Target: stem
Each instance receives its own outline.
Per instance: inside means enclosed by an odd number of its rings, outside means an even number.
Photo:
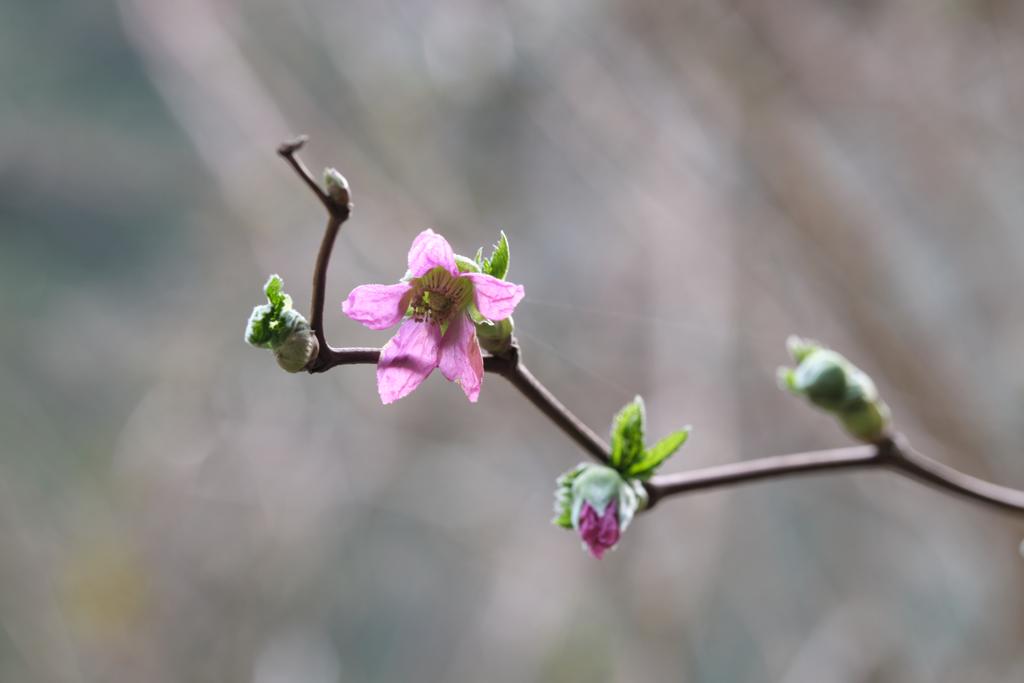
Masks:
[[[931,459],[912,448],[904,439],[898,438],[896,447],[893,451],[892,456],[885,464],[897,472],[943,491],[951,492],[962,497],[1018,514],[1024,513],[1024,491],[1019,490],[991,483],[961,472],[947,465]]]
[[[649,497],[647,510],[664,498],[690,492],[771,479],[835,470],[885,468],[938,489],[1011,512],[1024,513],[1024,492],[990,483],[963,473],[929,458],[913,449],[901,435],[871,445],[780,455],[654,477],[644,483]],[[323,330],[323,318],[327,270],[335,241],[341,226],[350,216],[351,204],[338,202],[322,189],[296,155],[306,141],[305,135],[279,146],[278,151],[324,206],[328,214],[328,221],[315,264],[310,323],[319,344],[319,354],[307,369],[311,373],[322,373],[338,365],[377,364],[380,353],[378,348],[333,348],[327,343]],[[598,462],[608,463],[610,450],[606,443],[557,399],[522,363],[518,345],[514,340],[508,351],[484,358],[484,371],[501,375],[558,427]]]
[[[913,449],[901,435],[881,440],[878,444],[767,457],[673,474],[656,476],[644,484],[649,496],[648,510],[664,497],[695,491],[748,483],[754,481],[833,470],[885,468],[941,491],[951,493],[1006,511],[1024,514],[1024,491],[993,484],[961,472],[928,457]]]
[[[318,353],[308,366],[309,373],[318,373],[337,365],[364,361],[355,359],[368,357],[368,349],[337,349],[330,347],[325,337],[323,319],[326,291],[326,275],[336,238],[341,226],[351,215],[351,204],[338,202],[321,188],[309,171],[296,155],[308,139],[306,136],[299,136],[293,140],[283,143],[278,148],[278,154],[284,158],[324,206],[328,214],[327,226],[315,262],[310,310],[310,324],[318,343]]]
[[[492,357],[505,360],[503,364],[494,363],[493,371],[503,376],[546,416],[597,461],[604,464],[608,462],[610,449],[605,442],[556,398],[528,369],[521,361],[518,345],[514,343],[505,355]]]
[[[330,215],[341,214],[343,209],[345,214],[342,222],[346,219],[349,211],[347,207],[342,207],[337,203],[322,189],[302,162],[298,158],[296,154],[308,140],[308,136],[300,135],[292,140],[279,145],[277,153],[284,158],[303,181],[324,206]]]
[[[664,497],[695,491],[735,485],[766,479],[778,478],[831,470],[868,468],[881,466],[883,461],[876,446],[863,446],[797,453],[767,457],[698,469],[680,473],[655,476],[644,484],[649,496],[648,510]]]
[[[514,342],[508,351],[500,355],[491,355],[484,358],[484,368],[486,372],[497,374],[505,378],[558,427],[579,445],[598,462],[607,463],[609,448],[593,431],[558,400],[528,369],[521,361],[518,345]],[[322,353],[310,370],[311,373],[324,372],[337,365],[364,364],[377,364],[381,349],[373,348],[343,348],[339,349],[327,347],[327,354]]]

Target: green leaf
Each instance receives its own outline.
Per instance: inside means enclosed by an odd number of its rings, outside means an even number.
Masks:
[[[273,273],[270,277],[264,287],[264,291],[275,315],[279,315],[282,311],[291,307],[291,300],[290,296],[283,292],[283,282],[279,275]]]
[[[483,272],[499,279],[504,279],[508,271],[510,255],[508,241],[505,233],[501,231],[498,243],[494,246],[490,258],[484,259],[481,265]],[[482,254],[482,251],[477,254]]]
[[[644,452],[644,432],[645,412],[643,400],[640,396],[636,396],[633,401],[625,406],[614,418],[611,436],[611,450],[610,465],[620,472],[627,473],[630,467]]]
[[[632,464],[627,473],[628,476],[645,479],[652,475],[658,467],[670,457],[686,442],[691,428],[687,426],[680,430],[672,433],[661,440],[651,448],[645,451],[642,457]]]
[[[305,319],[293,309],[291,297],[283,291],[283,283],[280,277],[274,273],[268,280],[263,289],[269,303],[254,307],[247,324],[245,336],[246,342],[255,347],[262,348],[272,348],[282,343],[300,321]]]

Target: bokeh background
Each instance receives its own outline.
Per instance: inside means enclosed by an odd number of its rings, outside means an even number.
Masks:
[[[343,318],[339,303],[355,284],[400,277],[410,239],[425,226],[441,230],[462,254],[510,234],[513,277],[529,294],[515,316],[526,359],[536,374],[599,432],[634,393],[645,395],[654,436],[691,422],[696,430],[671,469],[848,443],[834,423],[774,387],[787,333],[813,335],[841,349],[876,378],[901,427],[921,450],[977,476],[1024,488],[1024,229],[1024,5],[1013,0],[455,1],[10,0],[0,5],[0,674],[2,682],[669,681],[1007,681],[1024,681],[1024,523],[881,472],[778,481],[673,499],[635,523],[616,552],[595,563],[572,535],[549,524],[554,478],[584,455],[499,378],[488,377],[478,406],[436,376],[396,406],[378,405],[372,367],[341,368],[317,377],[281,373],[269,353],[242,344],[243,325],[269,272],[278,272],[304,311],[323,212],[273,150],[300,131],[312,136],[304,158],[315,170],[333,164],[350,178],[357,210],[339,239],[329,279],[327,329],[334,344],[379,345],[386,339]]]

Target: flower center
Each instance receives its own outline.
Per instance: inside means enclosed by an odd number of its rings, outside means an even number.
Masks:
[[[445,325],[468,305],[472,292],[472,282],[465,278],[454,277],[443,267],[435,267],[419,278],[413,281],[413,293],[410,305],[413,319],[419,322],[434,322],[440,325]]]

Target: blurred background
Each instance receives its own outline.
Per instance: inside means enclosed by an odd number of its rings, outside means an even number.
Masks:
[[[339,368],[323,376],[287,375],[241,337],[268,273],[277,272],[307,314],[312,264],[324,224],[323,210],[274,152],[278,143],[300,132],[312,136],[303,157],[314,170],[336,165],[351,181],[356,208],[336,247],[328,285],[327,334],[336,345],[380,345],[388,338],[344,319],[339,304],[354,285],[399,278],[412,236],[433,226],[465,255],[509,233],[513,278],[528,290],[515,318],[527,363],[548,386],[599,432],[636,392],[646,396],[652,437],[690,423],[696,430],[669,470],[849,443],[832,421],[774,387],[787,333],[803,333],[835,346],[875,377],[900,426],[923,452],[980,477],[1024,488],[1024,288],[1024,5],[1013,0],[451,1],[14,0],[0,5],[0,567],[0,680],[5,682],[666,681],[1024,681],[1024,559],[1017,553],[1024,522],[880,472],[777,481],[672,499],[633,525],[616,552],[596,563],[572,534],[549,525],[554,478],[584,455],[502,380],[488,376],[478,406],[437,376],[393,407],[379,405],[372,367]]]

